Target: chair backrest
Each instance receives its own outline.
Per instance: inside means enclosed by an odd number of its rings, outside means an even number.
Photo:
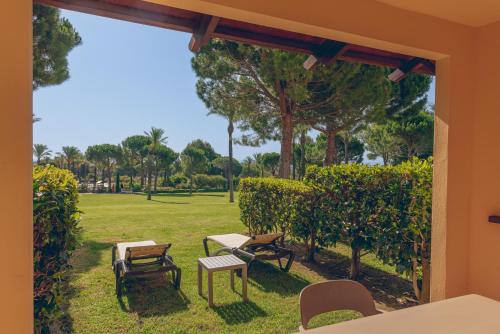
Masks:
[[[245,246],[264,245],[270,244],[274,242],[283,237],[283,233],[271,233],[273,234],[268,234],[254,235],[250,240],[245,243]]]
[[[360,312],[364,317],[381,313],[376,310],[374,301],[371,294],[364,286],[357,282],[349,280],[332,280],[309,285],[302,290],[300,296],[300,302],[301,322],[304,329],[306,329],[309,322],[314,316],[327,312],[343,310],[351,310]]]
[[[125,259],[128,261],[144,259],[153,258],[157,258],[165,256],[167,252],[171,246],[171,244],[160,244],[158,245],[127,247],[126,252]]]

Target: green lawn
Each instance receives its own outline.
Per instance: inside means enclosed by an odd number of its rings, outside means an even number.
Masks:
[[[255,266],[249,277],[249,303],[243,303],[239,295],[229,290],[229,281],[227,272],[216,273],[214,280],[214,298],[216,307],[212,309],[208,307],[206,299],[198,296],[196,282],[197,258],[204,256],[202,240],[205,235],[244,232],[245,228],[239,220],[238,204],[229,204],[227,194],[207,193],[190,196],[183,194],[154,196],[152,201],[146,201],[145,197],[140,195],[86,194],[81,195],[82,222],[82,246],[73,257],[73,268],[68,291],[68,330],[77,333],[197,333],[201,332],[224,333],[290,333],[297,330],[299,323],[298,297],[302,288],[310,283],[332,278],[345,277],[347,273],[349,249],[341,246],[324,252],[316,265],[307,265],[300,263],[300,256],[288,275],[279,271],[274,263],[263,263]],[[153,239],[158,243],[174,243],[170,253],[183,272],[181,289],[176,291],[164,277],[137,280],[128,285],[121,301],[116,298],[114,290],[114,277],[110,266],[112,245],[116,242],[146,240]],[[363,257],[363,284],[370,288],[376,299],[382,307],[391,308],[405,307],[414,303],[411,299],[411,284],[393,273],[391,268],[378,263],[371,255]],[[320,317],[312,322],[317,325],[348,319],[354,316],[351,312],[339,312]],[[236,290],[242,287],[237,279]]]

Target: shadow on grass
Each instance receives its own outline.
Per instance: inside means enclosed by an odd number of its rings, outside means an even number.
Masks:
[[[152,202],[162,203],[164,204],[181,205],[191,204],[192,203],[184,202],[167,201],[164,201],[155,199],[151,199]]]
[[[311,282],[295,274],[288,272],[289,273],[284,272],[275,266],[269,263],[261,261],[256,261],[252,264],[249,276],[249,281],[259,289],[265,292],[273,292],[285,297],[290,296],[298,295],[303,288],[311,283]]]
[[[180,289],[176,290],[173,286],[173,282],[169,279],[167,279],[167,275],[155,275],[150,277],[134,278],[130,278],[126,280],[124,292],[124,296],[118,299],[122,310],[131,313],[135,313],[142,318],[170,314],[185,310],[190,302],[184,293]]]
[[[411,282],[398,275],[392,274],[366,264],[362,262],[361,267],[361,277],[357,280],[369,289],[377,303],[383,304],[392,309],[400,309],[418,305],[414,295]],[[302,262],[302,265],[314,271],[327,279],[345,279],[349,277],[350,263],[350,258],[331,250],[323,250],[316,257],[316,263],[312,263]],[[301,247],[295,246],[294,250],[303,258],[304,253]]]
[[[223,197],[225,196],[225,192],[217,193],[199,193],[193,192],[192,196],[188,193],[161,193],[153,194],[153,196],[164,197],[188,197],[186,198],[195,197]]]
[[[250,301],[246,302],[241,301],[225,305],[215,306],[213,309],[226,323],[230,325],[251,322],[254,318],[267,316],[267,313],[256,304]]]
[[[88,271],[95,267],[99,265],[105,252],[109,252],[111,254],[113,244],[105,242],[99,242],[92,240],[88,240],[83,243],[81,247],[74,252],[71,258],[71,264],[73,268],[73,273],[78,274]],[[111,267],[111,263],[109,263],[110,269]]]

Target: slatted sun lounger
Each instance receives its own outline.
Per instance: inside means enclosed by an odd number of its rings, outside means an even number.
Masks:
[[[147,276],[171,271],[175,289],[179,289],[181,280],[181,270],[174,263],[172,258],[167,252],[171,248],[171,244],[156,244],[153,240],[146,241],[119,243],[112,247],[112,267],[115,274],[116,286],[116,293],[119,298],[122,294],[122,287],[125,280],[131,276]]]
[[[207,256],[216,256],[224,252],[233,254],[247,261],[249,269],[253,260],[278,260],[279,267],[283,272],[288,272],[293,262],[295,255],[293,251],[289,249],[281,247],[276,243],[283,237],[282,233],[256,235],[250,236],[234,234],[215,235],[207,236],[203,241],[204,248]],[[210,254],[208,247],[208,240],[213,242],[223,247],[218,249],[214,252]],[[282,258],[288,258],[287,262],[283,267]]]

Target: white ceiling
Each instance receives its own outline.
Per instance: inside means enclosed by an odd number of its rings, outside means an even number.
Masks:
[[[477,27],[500,21],[500,0],[376,0],[376,1],[406,10],[423,14],[459,23],[470,26]]]

